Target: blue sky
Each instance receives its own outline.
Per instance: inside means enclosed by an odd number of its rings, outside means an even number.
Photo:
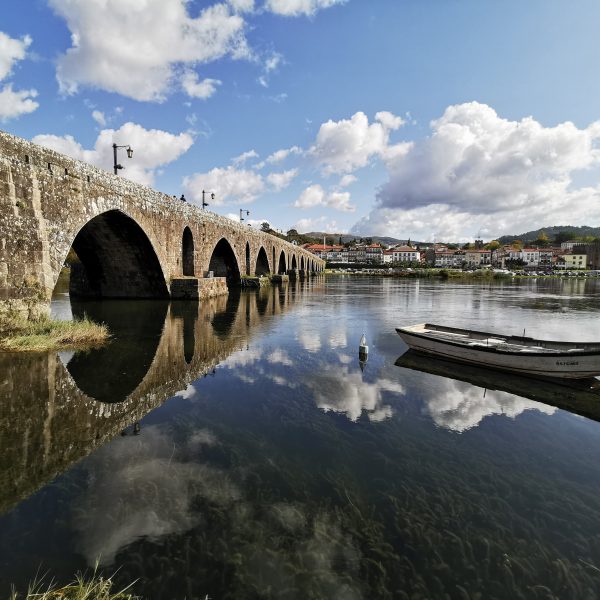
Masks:
[[[469,240],[479,233],[487,238],[555,224],[600,224],[599,197],[600,80],[597,76],[599,4],[595,1],[517,0],[230,0],[221,2],[172,0],[4,0],[0,34],[0,128],[109,169],[112,163],[112,143],[132,144],[134,159],[122,158],[124,176],[197,203],[204,188],[217,196],[210,209],[235,217],[240,207],[250,210],[250,221],[256,225],[267,219],[276,229],[347,231],[425,240]]]

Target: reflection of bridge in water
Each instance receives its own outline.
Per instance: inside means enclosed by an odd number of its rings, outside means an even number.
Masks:
[[[75,353],[65,366],[58,354],[0,354],[0,513],[4,512],[83,458],[196,380],[210,372],[229,355],[247,347],[250,340],[270,318],[289,309],[306,288],[319,284],[319,279],[264,288],[251,292],[235,292],[201,302],[108,302],[73,304],[74,315],[85,311],[89,316],[106,321],[116,337],[108,346],[87,352]]]

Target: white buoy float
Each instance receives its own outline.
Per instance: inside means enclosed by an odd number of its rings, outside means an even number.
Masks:
[[[364,370],[365,366],[368,359],[368,347],[366,337],[364,333],[360,339],[359,346],[359,364],[362,372]]]
[[[360,340],[359,345],[359,354],[364,354],[364,355],[368,354],[368,347],[366,338],[365,334],[363,334]]]

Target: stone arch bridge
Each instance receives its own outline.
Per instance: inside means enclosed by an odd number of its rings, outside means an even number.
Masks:
[[[8,310],[28,311],[30,315],[46,310],[63,264],[72,247],[80,260],[71,275],[71,293],[76,296],[100,298],[134,298],[209,297],[226,293],[229,286],[240,284],[244,275],[285,275],[301,278],[323,271],[324,262],[310,253],[277,237],[254,229],[151,189],[0,131],[0,312]]]

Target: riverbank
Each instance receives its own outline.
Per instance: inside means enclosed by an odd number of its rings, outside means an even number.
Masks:
[[[109,329],[104,325],[95,323],[87,319],[71,321],[56,320],[48,317],[42,317],[34,321],[12,316],[0,319],[0,351],[9,352],[45,351],[56,350],[94,347],[106,343],[110,337]]]
[[[359,270],[349,271],[344,271],[336,269],[329,269],[325,271],[326,275],[374,276],[394,278],[430,278],[453,279],[476,280],[492,280],[513,279],[513,273],[497,272],[487,270],[467,271],[463,271],[447,269],[438,269],[432,268],[430,269],[396,270],[378,269]]]
[[[409,270],[401,270],[379,269],[374,268],[361,270],[343,269],[327,269],[323,272],[327,275],[376,276],[395,278],[435,278],[469,280],[492,280],[525,279],[579,279],[598,278],[599,274],[582,271],[575,273],[570,272],[566,273],[556,272],[551,274],[541,273],[521,273],[483,269],[472,271],[464,271],[455,269],[433,268],[417,268]]]

